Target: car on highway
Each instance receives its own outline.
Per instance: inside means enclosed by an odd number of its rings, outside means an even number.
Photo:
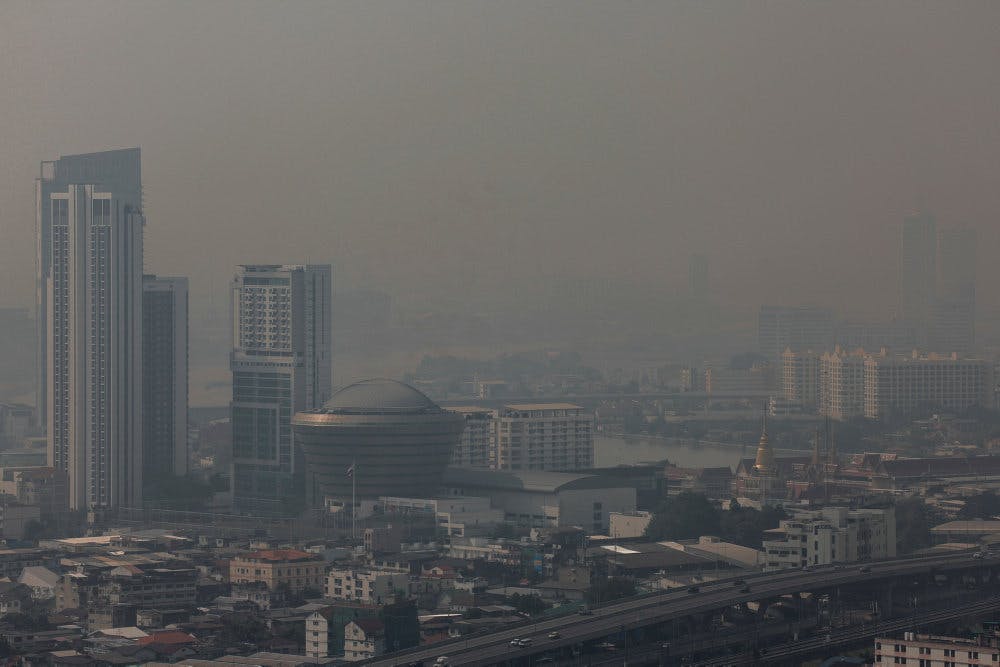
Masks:
[[[748,593],[750,592],[750,588],[751,587],[743,585],[739,590],[740,593]]]
[[[552,631],[547,635],[549,640],[553,640],[558,639],[561,637],[560,633],[556,631]]]
[[[746,582],[742,579],[736,579],[733,583],[734,588],[735,587],[739,587],[744,586]]]
[[[438,667],[448,667],[449,663],[449,658],[446,656],[440,656],[436,659],[434,664]]]
[[[699,593],[700,589],[700,587],[696,585],[693,585],[688,588],[688,593],[690,594],[694,594]]]
[[[870,573],[871,571],[871,567],[867,565],[864,565],[859,568],[860,573]]]
[[[985,557],[984,556],[983,552],[975,552],[972,557],[975,559],[982,559]]]
[[[511,639],[509,643],[510,647],[521,647],[522,645],[522,640],[519,638],[514,637],[516,638]]]
[[[615,645],[609,642],[602,642],[604,643],[596,644],[596,648],[606,651],[614,651],[618,648]]]
[[[593,615],[593,611],[586,607],[584,607],[579,609],[577,613],[580,615]]]

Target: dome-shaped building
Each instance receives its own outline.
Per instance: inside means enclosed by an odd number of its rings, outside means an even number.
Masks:
[[[319,409],[297,413],[292,420],[296,442],[302,446],[306,460],[305,479],[310,494],[318,504],[326,497],[349,499],[352,493],[352,464],[358,498],[371,498],[385,495],[404,496],[420,496],[434,493],[440,485],[442,475],[463,432],[464,420],[462,415],[442,409],[421,392],[406,384],[389,379],[371,379],[350,385],[338,391]]]

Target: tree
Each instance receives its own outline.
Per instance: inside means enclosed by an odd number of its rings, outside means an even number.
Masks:
[[[411,600],[407,600],[384,606],[380,609],[379,615],[385,626],[386,645],[391,652],[417,646],[420,641],[420,630],[416,603]]]
[[[704,535],[718,534],[720,527],[720,512],[706,496],[691,492],[683,492],[678,495],[664,500],[657,509],[645,532],[645,537],[656,540],[670,539],[674,540],[695,538]]]
[[[546,603],[537,595],[525,595],[515,594],[510,597],[510,600],[518,612],[524,613],[530,616],[535,616],[544,612],[547,608]]]
[[[251,615],[243,612],[238,612],[223,616],[220,620],[222,628],[219,636],[224,645],[229,646],[242,643],[250,643],[255,644],[269,639],[271,635],[267,627],[263,622]]]
[[[623,598],[632,596],[636,594],[635,586],[632,580],[621,577],[609,577],[598,581],[588,589],[586,596],[588,603],[593,604],[604,603]]]
[[[898,501],[895,506],[897,546],[897,551],[902,554],[908,553],[931,545],[931,536],[930,531],[932,520],[929,509],[920,497],[910,497]]]
[[[723,540],[744,546],[758,549],[761,548],[764,531],[777,527],[780,520],[787,517],[786,512],[781,508],[766,506],[760,511],[750,507],[741,507],[735,500],[731,502],[729,511],[721,513],[719,535]]]

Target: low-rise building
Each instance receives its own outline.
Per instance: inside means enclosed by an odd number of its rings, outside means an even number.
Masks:
[[[51,600],[55,598],[56,594],[56,590],[59,584],[60,576],[47,568],[39,566],[31,566],[23,569],[19,578],[18,582],[29,587],[32,591],[32,597],[36,600]]]
[[[344,660],[352,662],[370,659],[385,653],[386,649],[385,626],[381,620],[374,618],[353,620],[345,626],[344,635]]]
[[[499,523],[504,522],[504,511],[492,508],[489,497],[452,496],[441,498],[416,498],[382,497],[378,500],[387,514],[410,515],[424,515],[433,519],[443,535],[462,537],[476,533],[488,532]]]
[[[994,666],[1000,663],[1000,639],[994,636],[978,636],[974,638],[962,638],[930,635],[906,632],[902,638],[880,637],[875,638],[875,665],[904,664],[920,665],[924,667],[948,667],[959,665],[972,667],[989,665]]]
[[[790,519],[781,520],[778,528],[766,531],[763,543],[765,570],[777,570],[835,563],[890,558],[896,556],[896,529],[894,508],[852,510],[845,507],[833,507],[812,511],[798,512]]]
[[[302,551],[290,549],[263,550],[235,556],[230,562],[230,583],[241,583],[262,582],[273,590],[285,585],[293,593],[309,588],[321,590],[324,584],[325,563],[320,556]]]
[[[379,605],[394,603],[399,595],[404,597],[408,589],[409,575],[396,571],[368,569],[334,568],[327,574],[326,585],[326,598],[350,600]]]
[[[338,654],[344,649],[345,627],[350,621],[365,618],[376,618],[378,611],[378,607],[357,602],[345,602],[323,606],[309,613],[305,621],[305,653],[307,657],[315,659],[327,658]]]
[[[647,511],[639,511],[631,513],[625,513],[613,512],[609,514],[609,535],[613,538],[628,538],[641,537],[645,531],[652,519],[652,513]]]

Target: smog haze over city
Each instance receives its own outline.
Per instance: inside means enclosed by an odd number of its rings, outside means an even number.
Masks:
[[[268,2],[5,2],[0,8],[3,164],[0,168],[2,306],[33,307],[34,269],[33,182],[41,159],[137,145],[142,147],[146,271],[189,276],[193,375],[227,367],[229,284],[236,264],[252,262],[330,262],[336,291],[373,290],[390,296],[395,326],[436,316],[454,323],[449,338],[370,359],[335,341],[336,383],[374,374],[398,375],[425,352],[456,350],[488,355],[567,340],[600,369],[673,353],[647,347],[676,340],[679,359],[720,352],[684,334],[725,335],[752,350],[755,310],[760,303],[828,305],[844,317],[886,319],[895,314],[899,287],[899,229],[904,216],[923,210],[936,216],[939,227],[974,227],[984,252],[1000,243],[998,27],[1000,8],[989,2],[952,3]],[[707,257],[714,316],[702,322],[683,307],[691,254]],[[985,254],[978,263],[980,325],[995,323],[997,268]],[[193,401],[218,403],[217,396],[193,386]]]
[[[32,666],[130,664],[421,667],[837,665],[996,665],[1000,660],[1000,182],[1000,2],[452,0],[0,0],[0,663]]]

